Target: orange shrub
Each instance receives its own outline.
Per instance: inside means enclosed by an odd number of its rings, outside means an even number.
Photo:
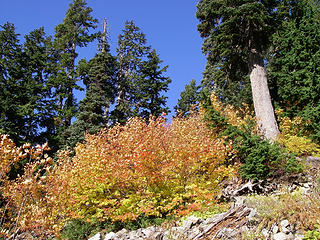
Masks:
[[[170,215],[184,215],[200,208],[206,208],[215,203],[214,198],[219,189],[219,184],[227,178],[236,173],[237,166],[225,166],[225,160],[233,151],[231,145],[212,135],[201,115],[194,114],[187,118],[176,118],[168,125],[163,117],[155,118],[151,117],[148,123],[139,118],[130,119],[126,125],[105,129],[94,135],[87,134],[84,143],[79,143],[75,148],[75,155],[71,160],[68,151],[61,151],[54,167],[52,167],[50,158],[45,158],[27,166],[24,175],[6,187],[6,194],[19,213],[15,218],[21,229],[33,229],[37,228],[39,233],[44,231],[58,233],[67,222],[75,218],[82,218],[88,221],[95,220],[128,221],[133,220],[140,216],[153,216],[162,217]]]
[[[110,129],[105,129],[95,135],[86,135],[86,141],[77,145],[75,149],[76,153],[71,162],[66,154],[60,158],[59,165],[51,171],[46,181],[47,201],[56,206],[53,211],[59,219],[58,228],[63,226],[65,222],[73,218],[84,218],[89,221],[94,219],[118,221],[127,221],[136,219],[140,215],[158,217],[175,214],[182,215],[214,203],[214,197],[219,189],[219,183],[231,175],[235,173],[235,167],[224,165],[225,158],[232,152],[231,146],[227,144],[221,139],[214,138],[199,114],[186,118],[179,118],[173,119],[171,124],[166,124],[162,117],[150,119],[149,124],[138,118],[130,119],[125,126],[116,126]]]
[[[46,156],[43,160],[43,154],[45,150],[49,150],[47,143],[42,146],[38,145],[32,148],[30,144],[25,144],[21,147],[17,147],[12,140],[9,139],[7,135],[0,135],[0,193],[2,193],[0,200],[2,203],[0,218],[0,235],[10,234],[18,229],[23,230],[29,225],[27,221],[32,221],[34,213],[39,214],[43,214],[39,209],[40,205],[37,203],[42,201],[42,186],[40,182],[40,169],[44,167],[46,163],[50,163],[52,159]],[[28,162],[25,168],[23,177],[19,176],[16,180],[12,181],[8,179],[7,174],[20,161]]]

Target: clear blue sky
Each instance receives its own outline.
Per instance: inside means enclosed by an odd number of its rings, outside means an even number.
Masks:
[[[170,65],[166,74],[173,80],[169,87],[170,89],[166,94],[168,97],[168,106],[172,112],[185,85],[193,79],[200,83],[205,64],[205,57],[201,51],[202,41],[197,30],[197,20],[195,16],[197,0],[91,0],[87,0],[87,4],[93,9],[92,15],[100,21],[99,30],[102,30],[102,23],[104,16],[108,20],[111,47],[113,54],[117,44],[117,39],[123,28],[126,20],[133,20],[136,24],[146,36],[149,45],[156,49],[162,60],[164,65]],[[1,3],[0,16],[0,26],[8,21],[16,25],[17,33],[24,35],[35,29],[43,26],[47,35],[53,35],[55,26],[62,22],[67,9],[72,0],[3,0]],[[90,59],[95,53],[97,48],[95,43],[84,49],[79,50],[80,58],[85,58]],[[78,100],[82,99],[84,92],[76,94]]]

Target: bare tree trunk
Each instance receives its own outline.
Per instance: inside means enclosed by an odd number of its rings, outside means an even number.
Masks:
[[[105,17],[104,19],[103,32],[102,39],[102,43],[101,50],[102,54],[104,52],[106,52],[106,48],[107,44],[106,45],[107,41],[106,43],[107,33],[107,21]]]
[[[258,126],[262,133],[264,138],[273,141],[278,137],[279,131],[276,120],[268,86],[266,70],[265,69],[262,55],[255,49],[251,49],[249,56],[249,60],[248,64],[253,98],[254,108],[257,120]]]

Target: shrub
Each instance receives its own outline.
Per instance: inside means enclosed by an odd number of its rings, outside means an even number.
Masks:
[[[320,145],[312,141],[310,137],[311,133],[304,130],[311,123],[303,121],[301,117],[295,117],[291,120],[289,117],[285,116],[283,110],[279,109],[276,112],[279,122],[281,133],[278,140],[279,143],[284,146],[287,152],[295,154],[297,156],[305,156],[307,155],[320,156]]]
[[[35,205],[34,201],[41,202],[42,192],[42,187],[40,183],[41,173],[46,164],[52,163],[52,159],[43,153],[49,149],[47,144],[34,146],[33,148],[30,144],[25,144],[21,147],[17,147],[12,140],[9,139],[7,135],[0,135],[0,192],[3,196],[0,196],[2,203],[0,206],[1,212],[0,221],[1,227],[0,236],[8,236],[18,229],[23,230],[28,226],[29,217],[36,214],[40,215],[44,213],[41,210],[41,205]],[[8,175],[21,161],[26,162],[23,177],[19,176],[14,180],[9,179]],[[35,224],[33,227],[37,228],[39,225]]]
[[[304,240],[320,240],[320,226],[318,226],[318,228],[314,230],[311,230],[307,231],[303,239]]]
[[[117,126],[111,129],[102,131],[96,135],[86,135],[86,143],[78,145],[75,149],[76,154],[71,163],[64,163],[61,168],[57,168],[52,180],[56,181],[58,175],[68,183],[52,182],[53,187],[64,186],[59,195],[55,196],[57,202],[64,202],[67,198],[71,204],[66,207],[70,211],[65,214],[94,219],[124,221],[135,220],[141,215],[162,217],[173,214],[183,215],[202,206],[206,206],[213,198],[217,190],[219,182],[234,173],[234,168],[223,166],[225,158],[233,149],[222,140],[214,138],[199,116],[193,116],[185,119],[180,118],[174,119],[171,125],[167,125],[163,118],[152,119],[147,123],[138,118],[131,119],[125,126]]]
[[[84,143],[79,143],[75,148],[75,154],[71,161],[69,151],[61,151],[54,167],[50,167],[49,162],[43,159],[44,168],[47,174],[39,175],[38,169],[40,162],[31,164],[27,167],[24,175],[11,183],[11,187],[7,189],[7,196],[16,204],[28,199],[20,213],[19,218],[24,229],[37,227],[57,233],[69,223],[74,224],[78,223],[71,220],[94,222],[128,223],[146,224],[148,219],[166,218],[172,216],[182,216],[201,208],[207,208],[215,204],[214,198],[219,190],[219,184],[227,178],[236,173],[237,166],[227,165],[225,161],[233,150],[230,144],[222,139],[215,136],[207,127],[201,116],[194,114],[187,118],[174,118],[171,124],[166,124],[164,117],[150,118],[149,122],[136,118],[130,119],[126,125],[105,129],[94,135],[86,135]],[[78,230],[81,236],[86,232],[86,228]]]
[[[262,139],[255,123],[255,119],[252,114],[249,107],[246,104],[242,109],[238,109],[233,106],[222,104],[213,92],[211,98],[206,98],[203,105],[206,119],[209,126],[219,137],[224,137],[233,143],[234,155],[230,156],[229,161],[237,161],[241,162],[240,172],[242,177],[248,179],[260,179],[270,177],[275,177],[287,172],[297,172],[302,170],[302,166],[293,156],[288,154],[276,143],[272,143]]]

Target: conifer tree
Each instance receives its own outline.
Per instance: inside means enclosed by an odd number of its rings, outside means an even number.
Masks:
[[[89,43],[96,39],[99,33],[90,33],[90,31],[96,28],[97,20],[91,16],[92,9],[86,5],[85,0],[73,0],[68,9],[65,17],[62,23],[56,26],[55,31],[55,37],[54,42],[58,57],[59,65],[56,76],[51,83],[55,90],[55,94],[57,99],[58,113],[57,123],[59,133],[63,132],[71,124],[71,120],[74,116],[76,111],[76,103],[73,92],[74,89],[80,89],[76,83],[78,79],[76,73],[76,63],[75,61],[78,55],[76,49],[78,47],[85,47]]]
[[[147,55],[147,60],[143,61],[140,71],[141,73],[140,78],[139,78],[135,87],[138,91],[135,97],[138,101],[136,105],[136,112],[138,112],[138,116],[148,119],[150,115],[159,116],[163,113],[168,113],[169,111],[168,107],[166,107],[166,101],[167,97],[162,94],[168,90],[168,86],[172,80],[168,77],[162,75],[167,70],[168,66],[162,67],[160,65],[163,61],[162,62],[154,49]]]
[[[52,55],[52,44],[51,37],[47,37],[43,28],[32,30],[28,35],[25,36],[25,42],[23,46],[23,51],[25,58],[25,75],[21,85],[21,88],[25,91],[23,99],[23,112],[21,113],[24,117],[25,124],[24,133],[28,142],[35,143],[43,143],[53,138],[50,135],[54,134],[53,129],[54,117],[56,116],[54,110],[53,102],[51,98],[51,90],[47,83],[52,74],[52,70],[56,63],[54,58]]]
[[[18,143],[28,142],[33,143],[42,143],[48,140],[51,133],[47,122],[53,120],[52,104],[50,101],[50,97],[46,87],[50,73],[51,65],[49,59],[50,59],[51,39],[45,35],[43,28],[36,29],[25,36],[25,41],[23,45],[20,44],[14,29],[14,25],[8,23],[2,26],[3,31],[0,31],[1,58],[0,97],[1,104],[0,108],[1,120],[0,127],[3,133],[7,134]]]
[[[222,66],[232,76],[234,72],[242,70],[246,67],[247,73],[250,77],[253,100],[257,120],[264,137],[271,140],[276,138],[279,131],[276,122],[268,86],[267,77],[264,65],[265,53],[270,45],[270,39],[279,22],[279,8],[281,1],[258,1],[254,0],[246,1],[229,1],[207,0],[201,0],[197,6],[197,18],[201,21],[197,28],[205,40],[203,46],[204,53],[206,54],[209,62],[216,67]]]
[[[193,79],[192,79],[189,84],[185,85],[185,89],[180,93],[180,98],[178,101],[177,106],[174,107],[175,111],[177,115],[187,116],[190,112],[191,109],[199,103],[200,95],[199,90],[200,88],[201,87],[196,85],[196,81]]]
[[[320,141],[320,67],[320,18],[319,3],[315,1],[300,1],[290,12],[290,20],[283,23],[281,30],[274,35],[274,51],[269,64],[269,73],[273,88],[274,96],[277,102],[277,106],[281,107],[289,117],[301,116],[306,121],[310,122],[306,130],[312,133],[313,138]]]
[[[22,129],[24,125],[22,117],[19,113],[18,97],[23,93],[17,92],[21,89],[18,88],[19,80],[23,79],[24,73],[22,70],[23,57],[22,52],[22,47],[18,39],[19,34],[16,34],[14,25],[10,23],[6,23],[1,27],[0,36],[0,103],[0,131],[5,134],[9,134],[11,138],[17,141],[21,142],[23,137],[24,136],[20,136],[20,129]]]
[[[80,61],[78,69],[79,75],[82,79],[86,88],[86,93],[84,99],[80,102],[78,114],[76,115],[77,119],[68,129],[64,134],[67,139],[67,146],[74,147],[76,143],[84,139],[84,133],[87,132],[91,134],[95,133],[103,127],[107,126],[109,119],[109,108],[112,103],[113,105],[116,94],[116,85],[117,65],[116,58],[110,54],[110,48],[106,38],[106,28],[100,39],[100,52],[95,55],[95,57],[88,62],[84,60]]]
[[[168,90],[168,86],[171,81],[170,78],[163,75],[166,72],[167,66],[161,67],[162,59],[161,61],[155,50],[151,50],[151,47],[147,45],[145,34],[140,31],[140,28],[135,25],[133,21],[127,21],[123,33],[119,35],[117,53],[117,57],[119,69],[117,80],[117,96],[115,108],[112,113],[113,122],[124,123],[131,117],[138,116],[148,119],[150,114],[158,116],[163,112],[169,112],[168,108],[165,106],[166,102],[166,97],[162,94]]]
[[[135,25],[133,21],[127,21],[125,24],[125,28],[122,34],[120,34],[118,40],[117,55],[117,59],[119,67],[119,70],[117,78],[117,95],[116,104],[115,108],[112,113],[113,122],[124,123],[131,117],[139,115],[137,111],[134,107],[139,101],[136,94],[137,90],[136,87],[138,84],[140,76],[139,69],[140,69],[144,59],[150,51],[150,46],[146,46],[146,40],[145,35],[140,30],[140,28]]]

